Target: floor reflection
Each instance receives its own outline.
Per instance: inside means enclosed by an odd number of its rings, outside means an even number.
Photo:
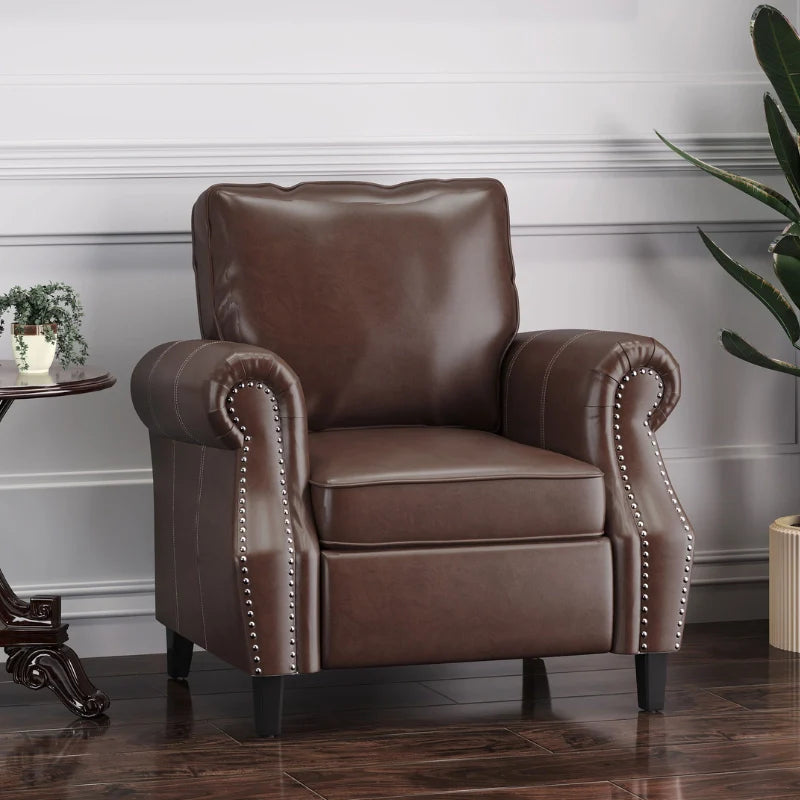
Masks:
[[[95,719],[79,719],[61,730],[32,731],[19,733],[20,741],[6,756],[4,772],[6,776],[16,775],[16,784],[19,789],[38,788],[51,783],[68,781],[71,776],[80,765],[80,757],[87,753],[91,741],[106,734],[111,724],[108,717],[102,716]]]

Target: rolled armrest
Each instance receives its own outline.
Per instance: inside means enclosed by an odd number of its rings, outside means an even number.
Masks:
[[[655,434],[674,408],[681,394],[679,365],[667,349],[650,337],[624,333],[580,330],[555,330],[519,334],[508,351],[503,370],[503,434],[526,444],[553,450],[593,464],[604,472],[606,495],[606,533],[611,538],[615,567],[615,652],[663,652],[679,649],[682,637],[694,544],[694,534],[667,474]]]
[[[310,504],[308,434],[304,400],[299,378],[281,358],[264,348],[223,341],[181,341],[164,344],[147,353],[133,371],[131,390],[136,411],[150,431],[153,471],[155,526],[156,617],[169,628],[255,676],[311,672],[319,669],[319,545]]]
[[[226,411],[225,402],[232,389],[243,380],[259,380],[270,386],[281,401],[281,412],[284,417],[305,418],[305,404],[299,380],[291,368],[277,355],[266,349],[232,342],[204,340],[187,340],[162,344],[148,352],[138,363],[132,374],[131,391],[134,406],[143,423],[154,433],[173,440],[235,450],[242,445],[243,435]]]

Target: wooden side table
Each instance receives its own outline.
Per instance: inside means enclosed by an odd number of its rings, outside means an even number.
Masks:
[[[26,603],[18,598],[0,571],[0,643],[7,655],[6,668],[16,682],[32,689],[50,688],[72,712],[82,717],[95,717],[102,714],[110,704],[108,696],[95,688],[89,680],[77,655],[66,643],[68,625],[61,622],[60,607],[61,598],[57,596],[38,596]],[[103,390],[115,384],[115,378],[107,371],[94,367],[73,366],[65,370],[56,365],[46,375],[21,374],[13,361],[0,361],[0,421],[4,417],[15,400],[61,396]]]

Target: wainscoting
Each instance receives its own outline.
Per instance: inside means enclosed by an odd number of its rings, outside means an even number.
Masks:
[[[198,336],[188,218],[193,200],[209,183],[357,179],[391,183],[423,177],[495,176],[508,188],[523,328],[604,328],[653,334],[670,348],[683,366],[683,399],[660,436],[673,482],[698,531],[692,614],[694,621],[761,617],[766,614],[767,528],[773,518],[800,510],[800,446],[795,379],[757,370],[725,355],[716,343],[717,329],[730,326],[771,354],[791,359],[794,353],[769,315],[713,265],[694,231],[698,222],[743,263],[769,274],[766,246],[782,225],[769,210],[702,175],[668,151],[651,132],[655,127],[716,164],[781,186],[763,129],[760,94],[765,90],[746,32],[753,3],[730,0],[657,4],[633,0],[509,3],[504,17],[480,2],[408,3],[400,12],[356,0],[330,6],[316,0],[301,21],[286,9],[230,9],[224,21],[210,4],[81,5],[80,11],[53,4],[44,20],[23,9],[10,15],[0,56],[0,97],[6,121],[0,140],[0,287],[57,279],[74,284],[84,299],[92,360],[117,374],[117,387],[96,395],[18,403],[0,430],[0,562],[20,594],[61,592],[77,649],[89,656],[159,651],[163,635],[153,619],[150,471],[146,435],[129,401],[128,380],[138,356],[161,341]],[[800,3],[791,0],[777,5],[797,20]],[[47,568],[34,567],[33,553],[49,552]],[[0,341],[0,357],[11,357],[8,340]]]

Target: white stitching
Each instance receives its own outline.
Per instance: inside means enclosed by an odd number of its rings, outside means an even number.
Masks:
[[[203,593],[200,569],[200,539],[199,534],[204,470],[204,465],[206,450],[206,445],[201,446],[201,454],[198,481],[198,496],[195,523],[196,549],[196,566],[198,582],[199,596],[204,642],[204,648],[207,649],[208,645],[204,610]]]
[[[213,342],[205,342],[194,349],[185,359],[178,370],[175,377],[174,384],[174,408],[177,420],[182,429],[188,438],[197,445],[202,443],[194,437],[193,437],[184,423],[179,410],[178,393],[179,380],[184,369],[192,358],[201,350],[213,344],[219,344],[215,341]]]
[[[531,335],[519,348],[514,354],[510,362],[506,373],[504,390],[505,394],[504,398],[503,425],[503,430],[507,430],[508,420],[508,408],[509,388],[512,372],[516,362],[522,352],[530,343],[543,334],[550,333],[552,330],[539,331]]]
[[[556,362],[563,352],[575,341],[589,334],[597,333],[597,331],[591,330],[580,332],[561,345],[549,362],[544,374],[540,402],[540,437],[541,435],[540,447],[546,449],[545,426],[545,418],[546,396],[547,387],[550,374]]]
[[[171,509],[172,542],[173,552],[173,567],[175,591],[176,615],[176,628],[180,630],[180,619],[179,600],[177,574],[177,552],[176,541],[175,518],[175,480],[176,468],[175,439],[171,440],[172,468],[172,486]]]
[[[163,436],[165,434],[159,423],[153,404],[152,389],[152,380],[156,369],[168,352],[181,342],[177,341],[165,348],[155,361],[152,366],[148,375],[147,386],[147,400],[152,422],[158,431]]]

